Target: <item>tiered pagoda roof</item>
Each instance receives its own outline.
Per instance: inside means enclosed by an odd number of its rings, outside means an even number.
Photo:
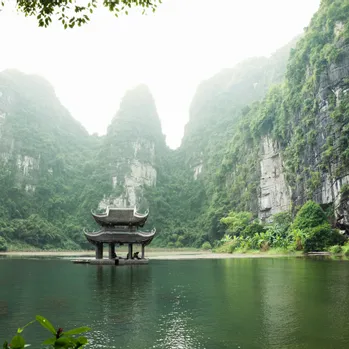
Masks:
[[[107,207],[106,212],[101,214],[91,212],[94,219],[102,228],[99,232],[84,232],[87,240],[93,244],[103,243],[116,244],[137,244],[148,245],[155,236],[156,230],[154,229],[149,232],[136,231],[138,227],[143,227],[148,217],[149,211],[143,214],[138,213],[135,208],[115,208]]]
[[[93,217],[98,224],[102,226],[136,226],[143,227],[148,217],[149,212],[148,210],[143,214],[138,213],[135,208],[113,208],[107,207],[106,212],[102,214],[97,214],[92,211]]]

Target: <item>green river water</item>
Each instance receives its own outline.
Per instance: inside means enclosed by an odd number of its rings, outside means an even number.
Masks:
[[[248,258],[244,259],[151,261],[147,266],[124,267],[76,265],[65,259],[26,259],[4,258],[0,260],[0,339],[10,338],[18,327],[29,321],[37,314],[48,317],[56,327],[68,328],[85,325],[92,327],[89,348],[178,349],[245,349],[261,348],[292,349],[349,348],[349,262],[324,259],[286,258]],[[47,334],[35,323],[23,333],[34,349]]]

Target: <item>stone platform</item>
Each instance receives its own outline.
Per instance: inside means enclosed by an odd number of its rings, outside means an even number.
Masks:
[[[71,261],[75,264],[81,264],[102,265],[113,265],[117,266],[130,265],[144,265],[149,263],[149,259],[78,259]]]

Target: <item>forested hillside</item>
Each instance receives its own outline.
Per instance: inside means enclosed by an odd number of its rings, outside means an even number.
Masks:
[[[195,246],[221,239],[227,229],[225,217],[231,212],[249,212],[248,217],[268,221],[281,212],[288,212],[294,217],[300,207],[309,200],[319,203],[333,223],[344,227],[348,224],[349,162],[348,138],[349,98],[349,0],[323,0],[320,8],[303,34],[268,58],[263,57],[251,58],[200,83],[190,107],[190,116],[180,148],[172,151],[166,146],[154,100],[148,88],[142,85],[126,93],[104,137],[90,136],[59,102],[50,84],[40,77],[30,76],[14,71],[0,72],[0,148],[1,170],[0,223],[2,243],[10,248],[79,248],[87,246],[82,233],[83,227],[93,229],[94,225],[90,217],[90,209],[104,210],[107,205],[136,206],[141,210],[150,209],[149,226],[156,226],[158,233],[153,245],[173,247]]]
[[[0,129],[1,189],[0,202],[1,228],[2,236],[10,243],[14,241],[39,247],[48,247],[61,246],[65,248],[77,248],[79,242],[84,242],[80,237],[81,233],[73,228],[77,221],[75,215],[79,200],[79,194],[83,187],[83,173],[90,151],[97,147],[98,141],[94,137],[90,137],[83,127],[73,119],[67,110],[61,105],[49,83],[40,77],[26,75],[16,71],[5,71],[0,74],[0,106],[1,124]]]
[[[182,212],[174,228],[176,235],[170,234],[167,241],[178,246],[184,241],[199,246],[208,239],[213,240],[222,236],[225,228],[218,221],[234,206],[224,202],[225,193],[217,193],[222,182],[220,174],[227,161],[224,157],[234,136],[238,131],[239,120],[248,112],[250,103],[261,100],[272,85],[281,82],[285,73],[290,50],[296,43],[299,38],[295,39],[276,52],[269,58],[261,57],[249,59],[230,69],[226,69],[204,82],[199,86],[191,104],[190,110],[189,121],[185,128],[185,132],[181,146],[174,154],[172,164],[176,170],[176,174],[172,176],[171,185],[176,187],[170,199],[172,207],[176,206],[176,212]],[[258,169],[254,169],[256,176],[258,176]],[[250,209],[257,210],[256,206]],[[175,241],[177,236],[180,241]],[[239,176],[244,176],[242,172]]]
[[[226,165],[222,167],[223,182],[228,183],[234,187],[249,188],[257,188],[257,192],[243,190],[248,198],[248,192],[253,193],[251,198],[241,203],[240,209],[247,209],[258,204],[258,213],[261,218],[268,218],[275,207],[280,203],[275,196],[276,191],[284,190],[284,202],[295,210],[309,199],[325,205],[333,205],[336,216],[341,209],[341,191],[347,180],[348,169],[346,155],[348,150],[347,135],[347,125],[348,53],[348,34],[349,25],[347,18],[349,7],[349,1],[323,1],[320,9],[291,53],[285,78],[283,82],[269,90],[262,102],[251,105],[239,127],[239,131],[231,141],[230,147],[225,156]],[[242,197],[242,193],[227,192],[223,189],[230,200],[234,197]],[[236,171],[246,168],[244,177],[240,183]],[[257,177],[251,166],[266,171]],[[263,188],[263,184],[269,184],[269,189]],[[270,158],[266,157],[268,150],[271,154]],[[256,156],[249,156],[254,152]]]
[[[337,227],[348,230],[348,162],[347,158],[348,146],[347,123],[348,106],[347,99],[349,66],[348,61],[349,1],[322,1],[321,6],[295,48],[291,53],[285,78],[282,83],[272,87],[261,102],[252,104],[246,109],[237,129],[231,140],[220,169],[217,184],[217,201],[212,204],[213,210],[220,210],[224,207],[236,211],[249,211],[263,220],[271,220],[276,213],[290,211],[293,217],[304,203],[312,199],[321,205],[333,227]]]

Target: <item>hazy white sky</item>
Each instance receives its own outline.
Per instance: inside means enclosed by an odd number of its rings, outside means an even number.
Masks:
[[[105,133],[107,127],[118,108],[121,99],[126,90],[140,83],[146,83],[153,93],[168,145],[173,148],[179,146],[183,133],[184,126],[187,122],[189,106],[198,84],[222,69],[230,67],[247,57],[270,54],[302,32],[319,6],[320,0],[164,0],[156,13],[145,16],[135,13],[117,19],[105,10],[100,10],[91,17],[91,23],[79,28],[65,30],[58,24],[47,29],[38,28],[35,20],[16,13],[9,7],[0,13],[0,71],[9,68],[15,68],[24,72],[40,74],[52,83],[60,100],[81,123],[91,132]]]

